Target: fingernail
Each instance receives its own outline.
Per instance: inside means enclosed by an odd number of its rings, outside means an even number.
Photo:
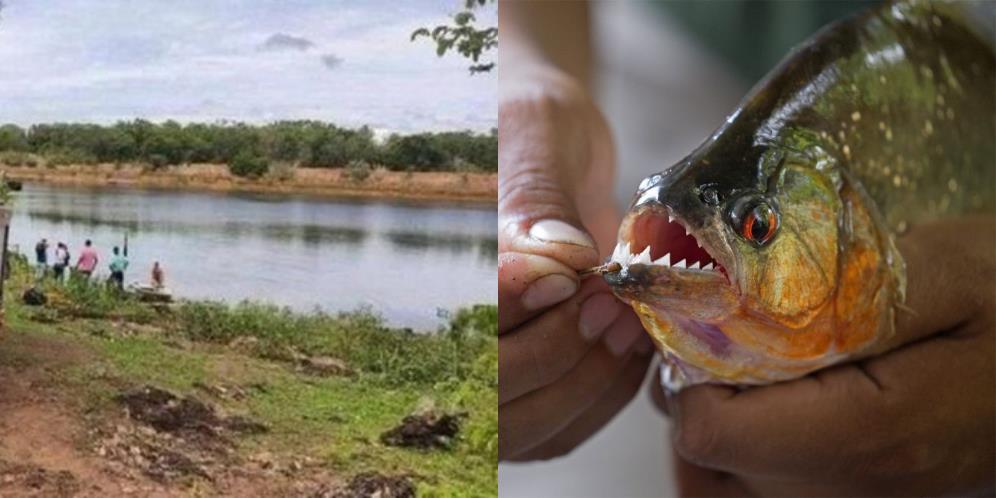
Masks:
[[[640,336],[644,333],[639,327],[635,327],[625,322],[621,322],[622,326],[612,327],[605,335],[605,343],[610,352],[616,356],[622,356],[627,353]]]
[[[618,316],[621,310],[620,304],[613,295],[606,293],[598,293],[584,301],[581,307],[579,318],[579,331],[584,339],[590,341],[596,339]]]
[[[522,302],[524,307],[529,310],[534,310],[543,308],[562,301],[574,294],[577,290],[578,286],[576,281],[564,275],[558,274],[550,274],[535,280],[522,295]]]
[[[588,235],[577,228],[563,221],[549,219],[551,220],[542,220],[533,224],[529,231],[530,237],[546,242],[563,243],[592,248],[596,247],[593,241]]]

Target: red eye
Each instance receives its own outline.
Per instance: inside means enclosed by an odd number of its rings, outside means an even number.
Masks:
[[[743,237],[758,244],[764,244],[774,236],[778,226],[778,219],[774,211],[767,204],[758,204],[746,214],[743,221],[741,233]]]

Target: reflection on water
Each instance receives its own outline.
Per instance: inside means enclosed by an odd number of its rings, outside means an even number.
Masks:
[[[497,222],[493,208],[484,208],[369,202],[343,202],[284,196],[228,195],[117,189],[70,189],[27,184],[15,200],[10,242],[28,253],[39,238],[68,242],[74,257],[85,238],[91,238],[104,255],[128,233],[133,266],[126,280],[145,280],[153,261],[160,260],[167,270],[168,285],[181,296],[232,300],[265,299],[301,309],[345,310],[368,304],[395,324],[424,328],[438,325],[437,308],[449,309],[474,302],[496,302]]]
[[[182,222],[158,220],[140,222],[136,220],[107,220],[99,218],[92,213],[85,215],[77,213],[51,212],[41,211],[26,214],[31,219],[58,225],[64,224],[77,225],[89,228],[109,227],[132,233],[146,232],[182,233],[211,232],[220,230],[225,234],[233,238],[252,237],[257,236],[282,240],[297,240],[307,244],[340,243],[361,243],[369,235],[366,231],[357,228],[314,225],[291,226],[276,224],[257,224],[249,222],[199,223],[196,220]]]
[[[471,251],[476,252],[481,258],[488,259],[494,264],[497,260],[497,242],[494,236],[474,236],[454,234],[438,234],[418,232],[399,231],[387,232],[386,237],[394,244],[403,250],[423,251],[427,250],[446,251],[454,253],[465,253]]]

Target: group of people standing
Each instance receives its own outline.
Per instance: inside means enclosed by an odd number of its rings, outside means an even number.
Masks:
[[[96,270],[100,260],[97,250],[93,247],[92,240],[86,240],[72,271],[81,278],[90,279]],[[123,291],[125,272],[129,265],[126,249],[123,253],[119,247],[115,246],[112,250],[112,255],[108,267],[110,271],[110,282]],[[51,267],[56,280],[61,281],[65,278],[66,270],[70,268],[72,258],[68,246],[62,242],[57,242]],[[46,238],[42,238],[35,246],[36,263],[41,276],[47,275],[49,264],[48,254],[50,246]],[[152,271],[153,286],[162,287],[164,278],[162,269],[157,260]]]

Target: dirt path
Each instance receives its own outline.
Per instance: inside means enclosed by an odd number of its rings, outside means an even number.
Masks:
[[[226,434],[159,431],[123,409],[88,407],[77,391],[67,388],[64,376],[71,375],[72,369],[85,364],[94,354],[82,345],[62,337],[45,335],[7,334],[0,343],[0,497],[77,497],[138,496],[161,497],[196,496],[343,496],[343,483],[323,469],[298,462],[288,463],[266,452],[247,460],[237,456]]]
[[[90,354],[77,344],[55,338],[41,338],[30,336],[6,337],[0,345],[0,415],[0,493],[4,496],[102,496],[138,493],[149,496],[176,496],[149,479],[112,475],[99,459],[80,448],[87,435],[78,413],[81,407],[58,388],[52,378],[54,373],[85,361]]]

